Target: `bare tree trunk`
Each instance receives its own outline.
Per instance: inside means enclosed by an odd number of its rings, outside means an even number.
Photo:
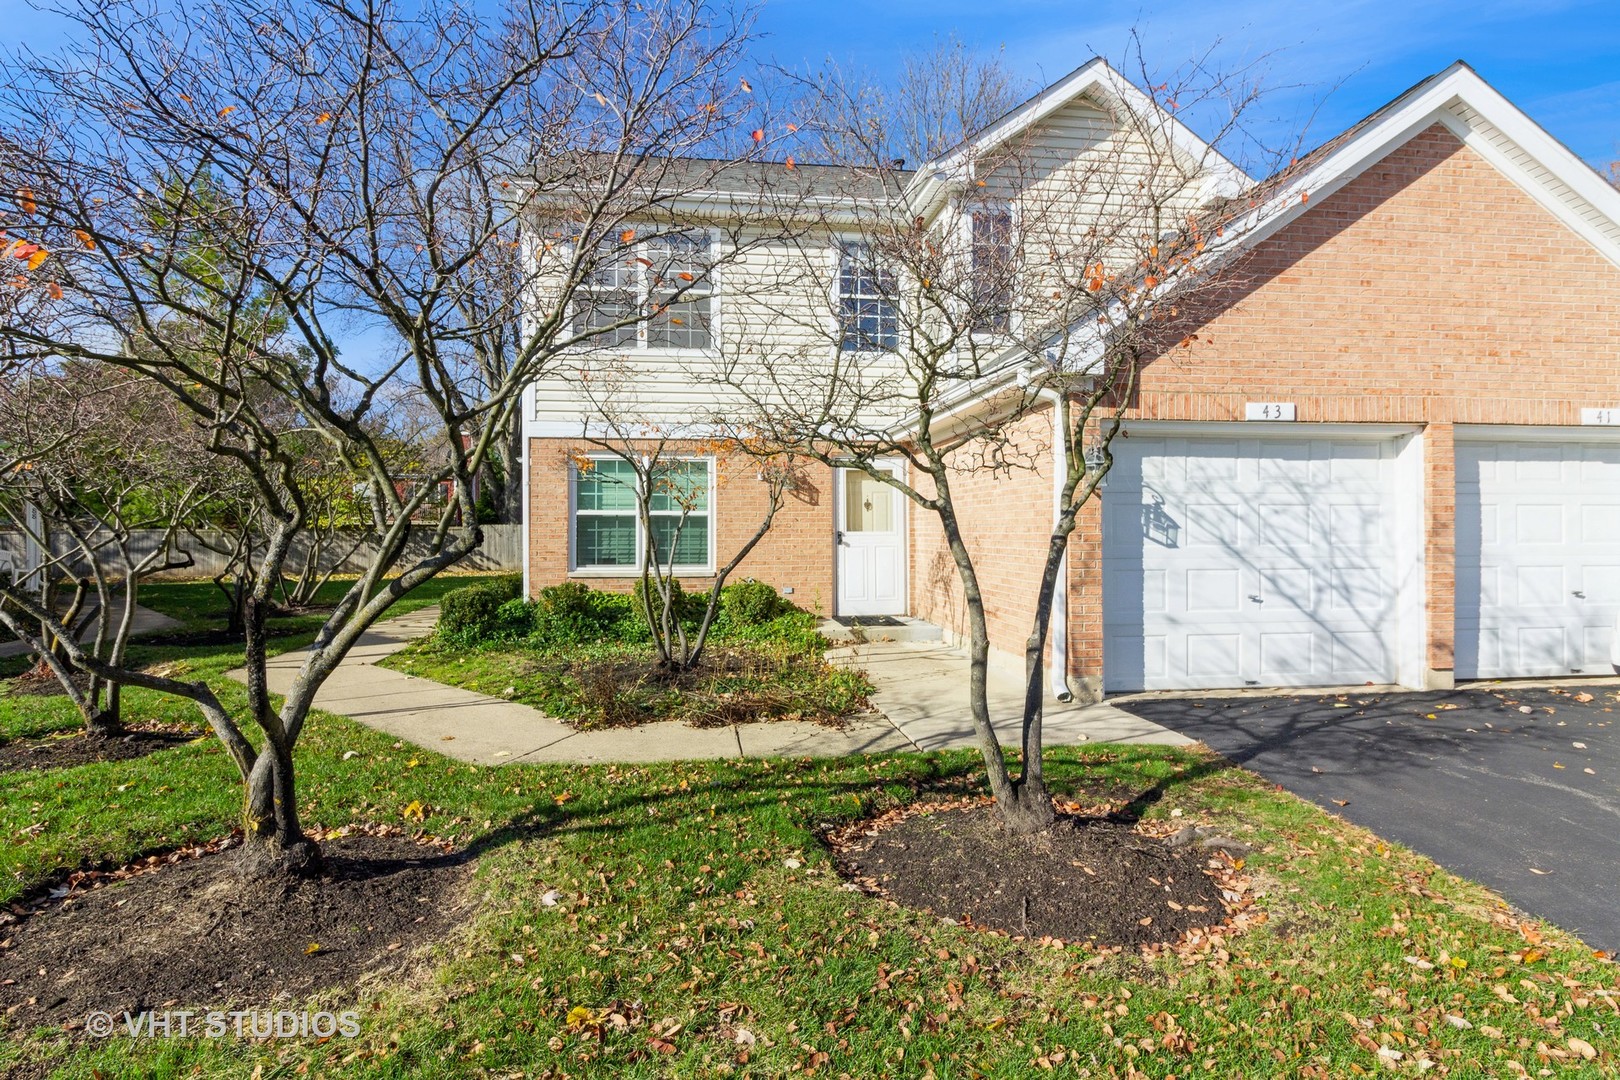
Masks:
[[[520,523],[521,519],[523,492],[523,471],[520,464],[523,456],[523,433],[521,424],[513,423],[505,438],[505,445],[500,456],[499,465],[502,474],[500,487],[494,496],[497,506],[499,520],[503,523]]]
[[[247,780],[244,819],[244,839],[240,859],[242,869],[248,876],[270,876],[280,874],[306,876],[321,873],[325,864],[318,845],[303,834],[298,814],[292,748],[284,737],[267,738]]]
[[[939,501],[939,515],[948,546],[958,569],[969,619],[970,708],[977,739],[991,788],[1008,831],[1020,835],[1040,832],[1050,827],[1055,819],[1055,811],[1037,766],[1032,774],[1029,761],[1025,760],[1020,778],[1016,782],[1010,774],[990,717],[988,705],[988,669],[989,637],[983,598],[977,575],[946,489],[948,484],[941,471],[934,476],[936,491],[946,494]]]

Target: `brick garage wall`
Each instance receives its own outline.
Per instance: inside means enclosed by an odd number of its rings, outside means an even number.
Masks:
[[[1620,404],[1620,271],[1489,163],[1438,125],[1420,134],[1258,247],[1245,266],[1243,294],[1193,327],[1202,340],[1158,359],[1144,373],[1132,418],[1242,421],[1246,401],[1294,401],[1304,434],[1309,422],[1380,422],[1424,425],[1429,665],[1449,673],[1454,645],[1454,424],[1577,425],[1581,408]],[[1100,532],[1089,516],[1078,531],[1071,619],[1080,675],[1102,675],[1101,574],[1082,572],[1100,562]]]
[[[793,591],[791,599],[806,609],[830,613],[833,597],[833,533],[831,472],[826,467],[810,464],[805,467],[804,482],[778,513],[771,530],[730,578],[733,582],[752,577]],[[530,439],[529,444],[529,570],[532,590],[571,579],[605,590],[629,591],[635,578],[568,574],[569,470],[571,461],[593,448],[569,439]],[[768,505],[767,492],[756,467],[744,454],[717,455],[717,485],[712,510],[717,525],[715,557],[718,566],[729,560],[756,530]],[[687,589],[708,588],[712,578],[682,578]],[[709,453],[708,446],[674,444],[676,453]]]
[[[1033,619],[1041,564],[1050,537],[1052,497],[1050,407],[1023,417],[1008,429],[1000,455],[1005,464],[992,468],[986,456],[989,446],[972,442],[949,456],[954,472],[950,479],[953,498],[984,597],[991,644],[999,663],[1019,668]],[[943,626],[955,639],[964,640],[969,632],[959,576],[935,513],[912,506],[911,606],[915,615]]]

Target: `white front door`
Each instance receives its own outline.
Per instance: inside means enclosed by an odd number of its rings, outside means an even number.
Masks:
[[[837,587],[836,615],[902,615],[906,609],[906,563],[904,497],[894,488],[858,469],[837,469],[835,484],[836,571]],[[883,471],[893,473],[899,466],[885,464]]]
[[[1111,691],[1385,683],[1396,681],[1397,587],[1395,568],[1394,460],[1397,447],[1391,439],[1158,437],[1135,434],[1114,443],[1116,462],[1108,476],[1103,499],[1105,689]]]
[[[1620,609],[1620,443],[1567,441],[1468,441],[1459,427],[1456,451],[1456,678],[1556,677],[1574,674],[1611,674],[1613,638]]]

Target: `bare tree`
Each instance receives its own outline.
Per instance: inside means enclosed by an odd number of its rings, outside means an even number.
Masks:
[[[701,664],[713,625],[720,611],[722,592],[730,577],[764,539],[787,500],[804,485],[797,457],[768,447],[759,440],[732,436],[698,440],[675,438],[667,428],[641,422],[628,424],[615,412],[603,418],[583,441],[612,455],[600,461],[585,456],[577,463],[582,478],[633,508],[637,526],[627,554],[640,573],[637,602],[650,630],[660,668],[672,672],[689,672]],[[736,496],[750,472],[761,486],[763,503],[752,532],[722,559],[711,513],[710,458],[718,474],[737,474],[727,486]],[[712,544],[716,565],[694,621],[686,607],[679,581],[683,567],[706,562]]]
[[[455,565],[480,545],[471,482],[510,432],[523,391],[561,352],[614,326],[575,327],[570,299],[599,259],[600,246],[727,165],[723,153],[702,170],[671,174],[668,161],[715,154],[750,103],[735,74],[748,31],[741,17],[694,0],[510,3],[491,19],[470,2],[408,6],[392,0],[309,0],[267,8],[251,0],[217,0],[206,5],[80,0],[66,5],[80,36],[70,57],[14,59],[0,73],[0,152],[11,195],[0,196],[4,227],[46,255],[29,261],[25,288],[44,297],[37,318],[0,325],[0,339],[13,354],[74,358],[136,372],[160,384],[205,427],[210,452],[232,459],[250,478],[267,524],[243,621],[248,705],[237,714],[204,683],[109,667],[70,642],[66,653],[82,670],[195,701],[232,757],[244,781],[244,850],[249,867],[269,872],[317,868],[321,854],[300,827],[293,752],[318,689],[369,626],[410,590]],[[278,707],[272,702],[265,619],[280,568],[310,520],[312,501],[289,429],[324,442],[364,483],[377,549],[306,649]],[[405,486],[375,421],[403,386],[425,403],[445,455]],[[487,274],[483,268],[542,240],[523,229],[528,207],[542,201],[581,238],[529,275]],[[427,548],[406,545],[413,519],[440,481],[453,481],[456,497],[433,524]],[[50,617],[34,601],[7,588],[8,598],[36,619]],[[348,357],[336,343],[364,333],[365,352]],[[249,723],[264,735],[257,749],[244,732]]]
[[[114,735],[121,730],[120,683],[95,672],[76,680],[55,626],[82,640],[83,650],[111,670],[122,666],[134,625],[139,584],[146,576],[191,565],[191,559],[174,551],[173,541],[207,495],[208,468],[198,426],[162,388],[139,375],[109,367],[73,362],[59,372],[12,383],[0,394],[0,443],[33,458],[12,473],[0,493],[0,514],[43,552],[43,562],[21,586],[32,587],[52,619],[33,624],[0,604],[0,619],[52,671],[94,735]],[[73,581],[72,597],[59,604],[58,579]]]
[[[1153,76],[1138,62],[1135,83],[1095,60],[1089,97],[1065,117],[1070,155],[1053,150],[1053,121],[997,130],[1010,80],[1001,70],[949,47],[912,65],[906,83],[920,98],[900,99],[824,76],[807,81],[820,146],[846,167],[848,212],[823,218],[817,246],[806,244],[800,262],[819,269],[799,295],[819,298],[821,336],[798,347],[737,349],[723,380],[748,402],[746,419],[766,440],[894,487],[936,521],[961,589],[969,633],[969,708],[991,787],[1009,830],[1035,832],[1051,825],[1055,812],[1042,775],[1043,666],[1055,593],[1066,575],[1066,551],[1080,513],[1113,462],[1110,448],[1146,363],[1181,344],[1171,328],[1179,308],[1231,287],[1242,264],[1222,254],[1223,224],[1249,179],[1213,147],[1246,134],[1241,121],[1258,93],[1240,73],[1220,74],[1205,59],[1169,76]],[[1054,474],[1053,523],[1041,563],[1034,617],[1024,648],[1026,686],[1019,769],[1010,769],[991,724],[986,693],[990,643],[985,586],[963,521],[965,473],[1027,468]],[[898,168],[893,148],[942,129],[939,103],[922,90],[950,86],[946,100],[964,103],[962,124],[991,126],[938,154],[915,175]],[[1215,118],[1208,143],[1192,137],[1177,117],[1187,112]],[[1051,440],[1030,441],[1036,415],[1050,416]]]

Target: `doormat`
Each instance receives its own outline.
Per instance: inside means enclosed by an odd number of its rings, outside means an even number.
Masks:
[[[856,626],[867,627],[903,627],[907,625],[900,619],[892,616],[882,615],[867,615],[863,616],[844,616],[834,617],[834,621],[846,627]]]

